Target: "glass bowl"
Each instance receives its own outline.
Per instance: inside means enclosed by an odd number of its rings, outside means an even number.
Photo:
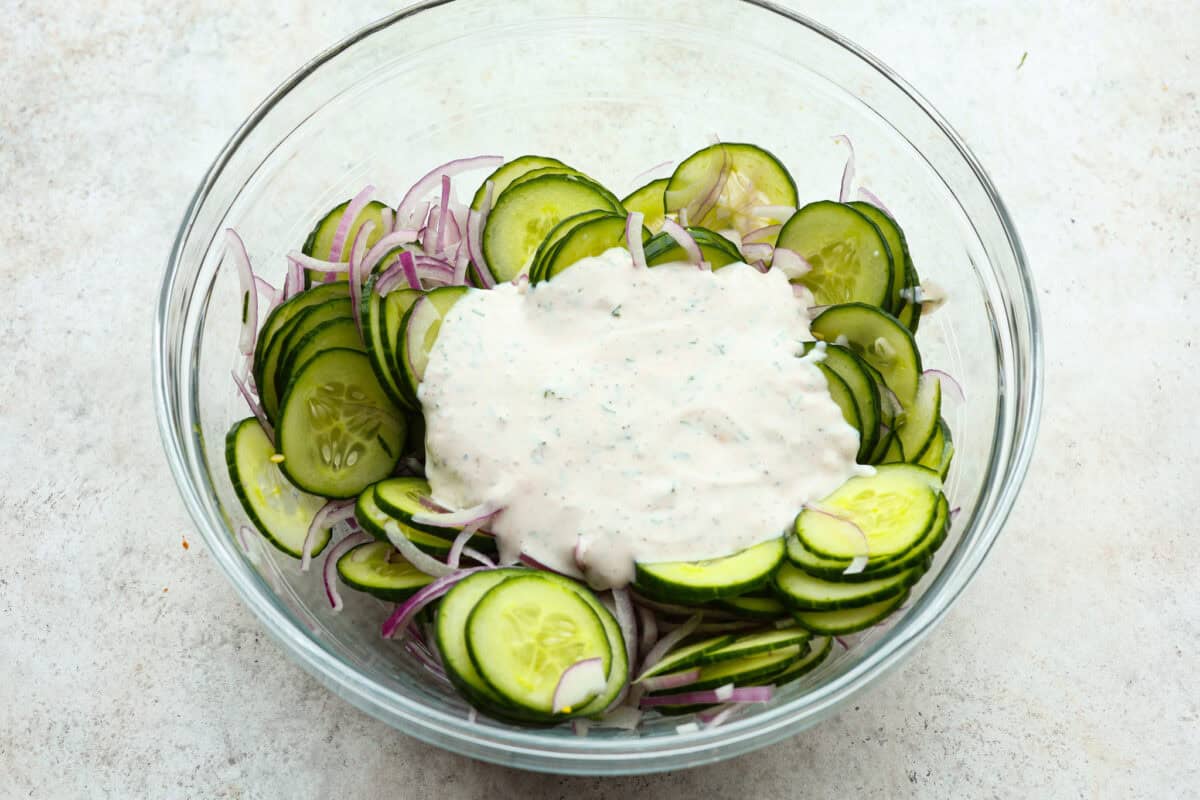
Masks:
[[[558,773],[613,774],[677,769],[742,754],[813,726],[901,661],[942,617],[979,567],[1010,511],[1031,455],[1041,402],[1041,346],[1034,291],[1013,224],[985,173],[956,134],[920,96],[875,59],[828,29],[763,2],[712,0],[706,2],[437,0],[412,7],[359,32],[309,63],[264,101],[219,154],[188,207],[164,277],[155,329],[155,389],[161,436],[184,501],[215,560],[266,628],[304,668],[349,702],[419,739],[487,761]],[[254,537],[243,550],[234,532],[247,521],[231,489],[224,462],[224,435],[233,421],[247,415],[231,383],[239,324],[238,282],[232,263],[222,265],[222,230],[230,225],[242,234],[258,272],[279,285],[286,252],[300,245],[316,217],[370,181],[392,202],[430,166],[464,155],[543,153],[558,157],[625,193],[634,177],[656,162],[680,158],[719,138],[761,144],[779,156],[796,178],[802,202],[837,196],[846,150],[836,135],[847,134],[857,150],[858,180],[885,200],[905,228],[918,269],[947,290],[950,302],[922,322],[919,340],[926,364],[952,372],[966,388],[967,400],[948,411],[958,450],[948,487],[952,506],[961,506],[951,538],[906,608],[889,623],[867,631],[809,675],[719,727],[679,733],[680,718],[646,719],[637,731],[597,730],[579,738],[568,727],[534,730],[468,718],[468,706],[377,633],[390,607],[349,591],[342,613],[331,612],[315,575]]]

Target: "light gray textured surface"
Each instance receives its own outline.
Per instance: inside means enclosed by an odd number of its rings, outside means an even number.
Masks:
[[[307,57],[391,9],[390,3],[240,3],[109,0],[95,3],[8,3],[0,18],[0,280],[0,515],[8,542],[0,566],[0,797],[801,797],[1200,797],[1200,599],[1193,574],[1200,429],[1194,419],[1200,357],[1200,223],[1193,195],[1200,182],[1200,8],[1192,4],[905,3],[884,11],[807,1],[791,3],[864,44],[921,89],[973,146],[1013,211],[1036,273],[1045,323],[1048,381],[1041,441],[1029,481],[1009,525],[974,585],[911,660],[839,716],[789,741],[724,764],[672,775],[610,780],[538,776],[475,763],[410,740],[337,700],[289,662],[232,594],[195,538],[161,454],[151,408],[148,343],[158,279],[183,206],[213,155],[253,106]]]

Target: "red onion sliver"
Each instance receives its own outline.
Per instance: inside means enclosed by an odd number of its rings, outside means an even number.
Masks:
[[[603,727],[616,728],[630,730],[636,729],[643,713],[634,706],[625,705],[614,708],[603,715],[600,719],[598,724]]]
[[[689,635],[698,627],[703,619],[703,613],[696,613],[685,623],[659,640],[643,660],[638,674],[643,674],[658,663],[668,652]]]
[[[491,501],[478,504],[469,508],[456,511],[417,513],[412,515],[412,521],[419,525],[429,525],[437,527],[454,528],[471,525],[478,522],[480,526],[500,512],[502,508]]]
[[[455,252],[454,263],[454,271],[452,285],[459,286],[467,286],[467,275],[470,262],[469,255],[469,249],[465,240],[459,242]]]
[[[247,526],[243,525],[238,527],[237,536],[239,544],[243,552],[249,555],[251,546],[250,543],[250,538],[253,534],[253,531]]]
[[[955,521],[957,517],[962,511],[962,506],[957,506],[949,511],[949,519],[951,522]]]
[[[445,238],[447,227],[447,219],[449,215],[450,189],[450,179],[448,175],[443,174],[441,177],[441,196],[439,208],[437,227],[437,234],[435,238],[435,247],[436,253],[440,254],[444,252],[445,248]]]
[[[465,545],[475,533],[482,525],[485,520],[481,519],[477,519],[466,526],[455,538],[447,557],[447,565],[453,568],[458,568]]]
[[[860,552],[856,553],[851,565],[860,557],[869,559],[869,541],[865,532],[855,523],[850,519],[813,503],[804,503],[804,510],[839,521],[847,528],[847,533],[861,542]],[[848,572],[845,574],[853,574]]]
[[[731,688],[724,687],[714,690],[688,692],[656,697],[644,697],[640,702],[641,707],[646,708],[671,705],[689,705],[715,703],[759,703],[768,702],[773,696],[774,686]]]
[[[457,570],[440,561],[421,550],[404,535],[395,521],[389,520],[384,527],[387,538],[400,553],[418,570],[433,577],[443,577],[453,573]]]
[[[416,271],[415,258],[411,252],[406,250],[400,254],[400,267],[404,276],[408,283],[410,289],[420,290],[422,287]]]
[[[696,713],[696,717],[700,722],[704,723],[706,728],[713,728],[718,726],[727,719],[730,713],[739,707],[734,704],[724,704],[717,706],[708,708]]]
[[[644,214],[640,212],[631,212],[627,218],[625,236],[627,247],[632,256],[635,268],[643,269],[647,267],[642,238],[642,230],[644,222]]]
[[[397,220],[407,222],[423,197],[429,194],[440,183],[442,176],[449,178],[469,170],[489,168],[494,169],[503,163],[503,158],[499,156],[478,156],[470,158],[455,159],[432,169],[416,182],[405,195],[397,207]]]
[[[328,273],[340,273],[347,272],[350,265],[346,262],[336,262],[319,259],[306,255],[299,251],[292,251],[287,254],[287,258],[302,267],[306,269]]]
[[[854,178],[855,170],[855,157],[854,148],[848,136],[843,134],[834,137],[834,142],[844,142],[849,149],[849,154],[843,171],[840,188],[839,198],[839,202],[848,202],[851,196],[851,186]]]
[[[603,660],[598,657],[579,660],[565,669],[560,677],[553,694],[552,705],[553,713],[569,713],[576,707],[588,701],[604,689],[607,683],[607,676],[603,668]]]
[[[697,681],[700,676],[700,667],[689,670],[650,677],[637,681],[647,692],[668,690],[682,687]]]
[[[636,189],[649,182],[652,177],[661,170],[673,166],[675,162],[668,160],[655,165],[634,176],[630,181],[631,189]]]
[[[475,268],[478,279],[484,288],[494,288],[496,283],[484,256],[482,246],[482,238],[483,230],[490,212],[493,199],[494,185],[492,181],[487,181],[485,187],[485,194],[479,211],[470,213],[468,220],[468,245],[471,261]]]
[[[429,673],[442,682],[449,683],[449,680],[440,663],[418,643],[411,639],[405,639],[404,644],[405,650],[426,669]]]
[[[270,306],[272,306],[278,302],[279,295],[281,290],[276,289],[273,285],[260,276],[254,276],[256,290],[260,297],[266,297]]]
[[[471,558],[484,567],[496,567],[495,562],[489,557],[475,549],[468,546],[462,549],[462,555]]]
[[[767,243],[743,243],[741,247],[741,252],[743,257],[747,263],[758,261],[765,261],[771,259],[774,251],[773,246]]]
[[[927,377],[936,378],[941,384],[943,393],[948,393],[961,403],[966,401],[965,391],[960,383],[949,374],[944,371],[936,369],[927,369],[922,374]]]
[[[635,664],[638,658],[647,654],[658,637],[657,621],[653,612],[644,606],[636,606],[639,619],[640,637],[637,654],[629,654],[629,664]]]
[[[770,243],[778,234],[782,227],[779,223],[758,228],[748,232],[742,238],[742,243]]]
[[[416,239],[416,230],[395,230],[386,234],[372,246],[364,257],[361,269],[364,276],[370,275],[383,258],[392,250],[400,245],[410,243]]]
[[[845,651],[850,649],[849,645],[843,637],[839,636],[835,636],[834,638]]]
[[[336,262],[342,261],[345,254],[345,246],[354,221],[371,200],[376,188],[372,185],[368,185],[355,196],[348,204],[336,229],[331,243],[330,260]]]
[[[355,236],[351,249],[348,275],[349,291],[355,323],[361,339],[362,335],[361,308],[363,275],[362,270],[363,258],[367,240],[375,225],[374,220],[369,220],[360,226]]]
[[[403,603],[397,606],[394,612],[381,626],[381,635],[385,638],[392,638],[396,632],[405,629],[416,615],[427,605],[444,595],[458,582],[468,576],[485,568],[462,569],[443,576],[424,587]]]
[[[230,372],[239,392],[248,405],[250,410],[257,419],[269,440],[274,444],[275,440],[274,430],[259,402],[254,398],[243,380],[238,376],[236,372]]]
[[[622,587],[612,589],[612,596],[615,606],[615,616],[622,633],[627,656],[631,665],[636,657],[637,639],[637,621],[633,605],[631,601],[628,589]]]
[[[789,248],[777,247],[774,250],[772,265],[782,271],[791,280],[801,278],[812,270],[811,264],[798,252]]]
[[[703,261],[703,255],[696,241],[685,228],[669,218],[663,218],[662,231],[666,233],[680,245],[686,251],[690,263],[700,265]]]
[[[699,226],[704,218],[717,204],[728,180],[731,166],[731,161],[727,149],[722,146],[722,165],[713,186],[701,202],[693,209],[688,209],[688,216]]]
[[[349,535],[330,548],[326,556],[323,568],[323,579],[326,595],[334,611],[340,611],[343,606],[343,602],[337,587],[336,572],[336,563],[342,556],[358,545],[374,541],[372,536],[363,532],[358,532]]]
[[[306,534],[302,548],[300,568],[302,572],[307,572],[311,564],[312,552],[318,534],[320,530],[332,527],[336,523],[354,517],[355,499],[347,500],[330,500],[315,513]]]
[[[887,207],[879,197],[865,187],[860,186],[858,190],[858,196],[862,199],[879,209],[889,216],[894,218],[894,215]]]
[[[864,555],[858,555],[853,558],[851,562],[841,574],[848,575],[858,574],[864,571],[870,559]]]
[[[381,220],[381,230],[384,235],[386,235],[394,230],[395,215],[393,209],[386,207],[380,212]]]
[[[258,304],[257,299],[258,295],[255,279],[244,243],[239,235],[231,228],[226,228],[227,245],[233,256],[239,279],[243,307],[241,329],[238,345],[240,352],[247,354],[254,353],[257,330]]]

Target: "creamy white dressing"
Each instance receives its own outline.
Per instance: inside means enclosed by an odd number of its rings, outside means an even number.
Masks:
[[[491,501],[504,508],[490,526],[508,559],[521,553],[561,572],[585,575],[596,588],[625,585],[632,579],[634,563],[723,557],[781,534],[804,504],[827,495],[852,476],[872,471],[855,463],[859,433],[844,420],[813,357],[797,357],[810,336],[807,303],[796,299],[785,275],[736,263],[711,273],[683,264],[636,269],[627,251],[618,248],[579,263],[537,287],[503,284],[490,291],[471,291],[452,307],[441,327],[419,393],[426,420],[427,472],[435,501],[451,509]]]

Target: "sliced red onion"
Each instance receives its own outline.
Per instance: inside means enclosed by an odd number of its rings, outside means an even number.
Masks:
[[[860,199],[864,200],[882,211],[890,217],[894,218],[894,215],[883,202],[879,197],[865,187],[860,186],[858,190],[858,195]]]
[[[323,573],[324,588],[328,599],[334,611],[340,611],[343,606],[343,602],[337,587],[336,570],[337,561],[346,553],[357,546],[374,540],[372,536],[362,532],[350,534],[329,549],[324,562]]]
[[[612,709],[603,715],[598,722],[600,726],[605,727],[632,730],[636,730],[643,713],[634,706],[623,705]]]
[[[349,261],[348,282],[353,315],[360,337],[362,336],[361,308],[363,275],[362,268],[367,239],[375,226],[374,220],[369,220],[360,226],[355,236],[351,249]]]
[[[703,613],[696,613],[685,623],[659,640],[642,661],[639,674],[643,674],[656,665],[668,652],[689,635],[699,626],[703,619]]]
[[[455,538],[447,557],[447,565],[453,568],[458,568],[465,545],[476,532],[483,524],[485,520],[481,518],[473,521],[465,527]]]
[[[477,724],[478,720],[478,712],[476,708],[470,707],[468,711],[467,719],[468,723],[473,724]]]
[[[312,557],[312,551],[320,531],[331,527],[338,522],[349,519],[354,517],[355,498],[346,500],[332,500],[328,502],[317,511],[309,525],[302,547],[301,562],[300,567],[302,572],[307,572],[310,566]]]
[[[480,527],[501,511],[502,507],[491,501],[486,501],[469,508],[456,511],[438,512],[420,512],[413,515],[412,520],[415,524],[447,528],[459,528],[479,522]]]
[[[729,178],[731,166],[731,161],[727,149],[722,146],[722,165],[714,183],[707,194],[694,209],[689,209],[689,218],[693,219],[697,224],[701,224],[705,217],[717,204]]]
[[[643,606],[636,606],[639,620],[640,636],[637,654],[629,654],[629,661],[631,665],[635,663],[638,657],[646,655],[658,637],[658,629],[656,617],[651,610]]]
[[[793,283],[791,286],[794,297],[801,300],[810,301],[813,299],[811,291],[805,286],[799,283]],[[827,307],[820,307],[823,311]],[[809,307],[810,309],[815,307]]]
[[[583,718],[576,718],[572,720],[571,725],[572,731],[576,736],[585,738],[587,736],[592,724],[590,720]]]
[[[441,177],[441,196],[439,208],[437,227],[437,234],[435,238],[437,254],[443,253],[445,249],[445,238],[447,227],[447,219],[449,215],[450,187],[450,179],[448,175],[443,174]]]
[[[625,233],[626,245],[632,255],[634,268],[647,268],[642,238],[642,230],[644,222],[644,214],[640,212],[631,212],[627,218]]]
[[[949,511],[949,519],[951,522],[955,521],[957,517],[962,511],[962,506],[957,506]]]
[[[455,251],[454,262],[454,269],[452,285],[459,286],[466,286],[468,270],[470,262],[467,244],[465,240],[459,242]]]
[[[711,263],[706,260],[701,260],[699,264],[697,265],[701,271],[707,272],[711,272],[712,268]]]
[[[803,509],[838,521],[847,529],[847,533],[861,542],[861,550],[852,558],[851,567],[858,558],[869,558],[869,540],[865,532],[852,520],[833,511],[822,507],[814,503],[804,503]],[[853,574],[848,572],[844,574]]]
[[[615,605],[615,616],[622,633],[628,660],[632,663],[636,656],[637,638],[637,620],[628,589],[622,587],[613,589],[611,594]]]
[[[244,381],[240,379],[236,372],[230,372],[239,392],[249,407],[250,410],[257,419],[264,432],[273,445],[275,441],[275,436],[273,427],[269,421],[262,407],[249,390]]]
[[[771,260],[774,249],[772,245],[765,243],[743,243],[741,247],[741,253],[746,262]]]
[[[239,544],[243,552],[249,555],[251,547],[250,543],[253,532],[248,526],[243,525],[238,527],[237,533]]]
[[[699,667],[689,670],[644,678],[639,678],[636,682],[648,692],[661,691],[679,688],[695,682],[699,679],[701,671]]]
[[[796,207],[789,205],[762,205],[760,206],[754,206],[749,209],[751,216],[763,218],[778,219],[785,222],[789,217],[795,213]]]
[[[256,342],[258,314],[257,287],[246,248],[240,236],[231,228],[226,228],[227,245],[233,256],[239,279],[242,301],[242,319],[238,345],[240,352],[247,355],[254,352]]]
[[[467,171],[477,169],[494,169],[504,163],[501,156],[477,156],[472,158],[455,159],[432,169],[416,182],[405,195],[397,207],[397,220],[406,222],[411,219],[413,213],[423,198],[429,194],[438,186],[443,176],[450,178]]]
[[[386,207],[380,212],[381,220],[381,232],[386,235],[394,230],[395,215],[393,209]]]
[[[948,393],[961,403],[966,401],[965,391],[960,383],[949,374],[944,371],[936,369],[927,369],[921,375],[936,379],[941,383],[943,393]]]
[[[482,246],[482,233],[491,209],[493,197],[494,185],[492,181],[487,181],[485,185],[485,195],[478,212],[472,211],[468,215],[467,233],[468,248],[471,260],[483,288],[494,288],[496,283],[484,256]]]
[[[858,555],[853,558],[851,562],[841,574],[848,575],[858,574],[864,571],[869,561],[868,557],[864,555]]]
[[[279,295],[281,290],[277,290],[273,285],[260,276],[254,276],[254,280],[256,291],[260,297],[267,298],[270,306],[275,305],[278,301]]]
[[[685,227],[689,227],[688,209],[685,207],[679,210],[677,214],[679,224]]]
[[[306,269],[327,273],[343,273],[348,271],[350,265],[346,262],[336,262],[319,259],[306,255],[299,251],[291,251],[286,256],[289,260],[294,262]]]
[[[697,732],[701,729],[698,724],[694,722],[678,724],[675,729],[678,734],[688,734]]]
[[[789,248],[775,247],[772,264],[774,268],[779,268],[791,281],[800,278],[808,274],[812,269],[811,264],[798,252]]]
[[[468,547],[464,547],[462,551],[462,555],[471,558],[483,566],[491,568],[496,566],[495,562],[489,557],[474,548]]]
[[[646,183],[656,174],[661,170],[674,165],[673,161],[667,160],[647,169],[632,178],[630,184],[634,190],[639,188]]]
[[[766,243],[770,244],[777,236],[782,227],[780,224],[772,224],[749,231],[745,235],[741,237],[743,243]]]
[[[413,242],[416,237],[416,230],[394,230],[385,235],[372,246],[363,259],[361,270],[363,275],[370,275],[386,255],[396,247]]]
[[[735,704],[725,704],[708,708],[696,713],[696,718],[705,725],[706,728],[714,728],[718,726],[728,719],[729,715],[739,707]]]
[[[695,691],[655,697],[643,697],[640,703],[641,707],[646,708],[661,706],[688,705],[720,703],[730,703],[737,704],[770,702],[774,693],[774,686],[747,687],[735,688],[731,685],[715,690]]]
[[[449,680],[441,664],[419,644],[411,639],[405,639],[404,644],[405,650],[426,669],[429,673],[442,682],[449,683]]]
[[[455,584],[470,575],[485,569],[482,567],[459,570],[441,577],[424,587],[397,607],[381,627],[381,635],[385,638],[391,638],[399,631],[406,629],[414,617],[424,608],[447,593]]]
[[[700,265],[703,260],[703,255],[696,241],[686,229],[674,221],[668,218],[663,219],[662,231],[666,233],[684,249],[691,264]]]
[[[375,186],[368,185],[349,202],[340,220],[331,242],[330,260],[336,262],[342,261],[345,254],[345,246],[354,221],[368,204],[375,191]]]
[[[553,713],[569,713],[601,692],[607,684],[607,676],[603,667],[603,661],[600,657],[581,659],[565,669],[560,678],[553,694],[552,707]]]
[[[850,649],[849,645],[843,637],[839,636],[834,636],[834,638],[845,651]]]
[[[286,260],[289,266],[284,288],[284,299],[290,299],[301,293],[304,289],[304,270],[301,264],[290,258]]]
[[[844,142],[849,149],[849,154],[842,175],[839,197],[839,202],[848,202],[851,196],[851,186],[854,178],[855,170],[855,157],[854,148],[851,141],[848,136],[843,134],[834,137],[834,142]]]
[[[441,577],[455,573],[455,569],[425,553],[409,540],[403,533],[396,522],[389,520],[384,527],[388,539],[393,545],[417,570],[434,577]]]

